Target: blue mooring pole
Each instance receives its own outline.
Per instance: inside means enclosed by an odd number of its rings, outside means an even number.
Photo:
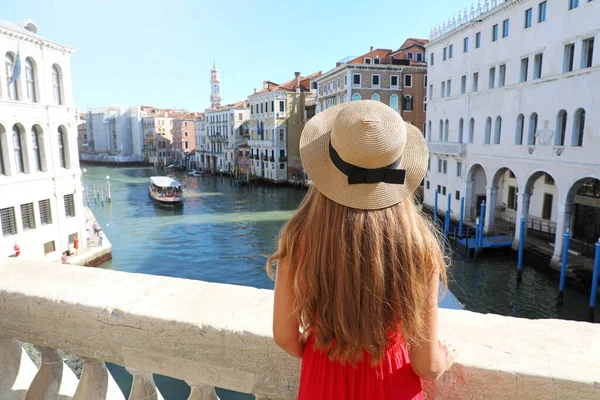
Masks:
[[[476,218],[475,237],[475,251],[476,253],[479,249],[479,243],[480,225],[480,218]]]
[[[450,229],[450,225],[451,205],[451,194],[448,194],[447,199],[447,208],[445,216],[444,227],[444,238],[446,242],[447,238]]]
[[[437,222],[437,216],[438,198],[438,191],[436,190],[434,194],[434,201],[433,220],[434,226]]]
[[[597,295],[598,289],[598,282],[600,271],[600,238],[595,245],[596,246],[594,266],[592,281],[592,285],[590,297],[590,321],[593,322],[594,318],[596,302]]]
[[[559,299],[558,297],[559,304],[563,304],[564,290],[565,283],[566,277],[566,273],[568,257],[568,253],[570,238],[570,232],[568,228],[564,235],[564,241],[561,267],[559,287]]]
[[[480,214],[480,230],[479,245],[479,249],[482,249],[483,245],[484,230],[485,224],[485,211],[486,205],[484,200],[481,205]]]
[[[465,202],[464,197],[461,197],[460,204],[460,210],[459,225],[459,229],[458,236],[461,237],[462,237],[463,224],[464,216],[464,204]]]
[[[524,245],[524,241],[525,235],[524,236],[525,224],[526,222],[525,217],[522,217],[520,223],[520,234],[519,238],[518,257],[518,267],[517,282],[521,282],[522,278],[523,258]]]

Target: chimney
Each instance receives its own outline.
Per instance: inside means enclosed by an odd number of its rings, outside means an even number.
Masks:
[[[374,48],[372,47],[374,46],[370,46],[370,52],[372,52]]]
[[[268,85],[267,81],[263,81],[263,89],[268,89]]]
[[[298,89],[300,86],[300,72],[295,72],[295,76],[294,89]]]
[[[254,94],[256,94],[257,90],[256,92],[256,88],[254,88]]]

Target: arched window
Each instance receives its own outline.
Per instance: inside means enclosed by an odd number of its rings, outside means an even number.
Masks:
[[[474,137],[475,121],[472,117],[469,123],[469,132],[468,143],[474,143]]]
[[[392,94],[390,97],[390,106],[393,110],[398,111],[398,97],[396,94]]]
[[[18,100],[18,91],[17,84],[18,80],[11,83],[11,79],[12,77],[15,64],[15,56],[11,53],[6,53],[5,58],[6,74],[7,84],[9,99],[14,100]]]
[[[0,175],[7,175],[7,169],[5,166],[5,160],[9,160],[7,156],[4,152],[6,148],[5,139],[5,131],[4,127],[0,124]]]
[[[358,93],[354,93],[352,96],[352,101],[357,101],[361,100],[361,95]]]
[[[412,111],[413,109],[413,97],[409,95],[405,95],[403,99],[403,110],[406,111]]]
[[[62,75],[60,69],[58,65],[54,64],[52,68],[52,78],[53,88],[54,100],[56,104],[61,105],[63,104],[62,87]]]
[[[448,142],[449,138],[449,121],[447,120],[445,121],[444,136],[444,141],[447,142]]]
[[[575,113],[573,133],[572,140],[572,146],[576,146],[581,147],[583,144],[584,133],[585,127],[585,120],[586,114],[584,109],[580,108]]]
[[[427,135],[428,133],[428,141],[431,141],[432,135],[432,125],[430,120],[428,123]]]
[[[517,145],[521,145],[523,144],[524,124],[524,115],[520,113],[517,119],[515,135],[515,142],[513,142]]]
[[[496,119],[495,123],[494,136],[494,144],[500,144],[501,139],[502,119],[499,115]]]
[[[33,168],[34,172],[42,171],[42,161],[40,147],[39,143],[41,138],[40,131],[36,126],[32,126],[32,151],[34,158],[34,163]]]
[[[491,117],[489,117],[486,119],[485,128],[485,133],[484,140],[484,144],[490,144],[491,137],[491,133],[492,123]]]
[[[527,145],[535,145],[536,143],[536,136],[538,121],[538,117],[537,113],[533,113],[530,117],[529,124],[529,129]]]
[[[371,99],[375,101],[380,101],[380,96],[376,93],[372,95]]]
[[[21,133],[19,127],[15,124],[12,129],[13,133],[13,146],[15,158],[16,168],[16,173],[25,173],[24,165],[23,152],[21,140]]]
[[[32,59],[29,56],[25,61],[25,72],[27,87],[27,97],[30,102],[37,102],[36,85],[36,72],[35,65]]]
[[[463,141],[463,140],[464,121],[462,117],[459,121],[458,136],[458,143],[462,143]]]
[[[439,135],[438,139],[441,143],[443,140],[443,120],[440,120],[439,125]]]
[[[62,126],[58,128],[58,141],[59,157],[61,169],[62,168],[68,169],[68,140],[66,132]]]
[[[558,112],[556,124],[554,146],[564,146],[565,144],[566,133],[567,123],[567,113],[564,109]]]

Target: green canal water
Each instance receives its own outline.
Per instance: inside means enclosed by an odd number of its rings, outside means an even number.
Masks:
[[[150,176],[164,174],[148,167],[107,167],[84,165],[83,183],[90,191],[95,181],[103,184],[110,175],[112,203],[103,205],[90,197],[89,205],[113,246],[113,259],[101,267],[116,270],[265,288],[273,288],[273,284],[264,271],[265,258],[275,247],[277,234],[283,223],[292,215],[305,193],[302,189],[269,186],[247,187],[232,186],[228,178],[210,177],[191,177],[183,173],[168,174],[182,183],[186,200],[184,207],[175,208],[159,205],[150,200],[147,190]],[[475,261],[466,259],[457,253],[452,256],[449,287],[451,292],[444,300],[443,307],[460,308],[456,298],[466,310],[526,318],[555,318],[586,321],[588,311],[588,297],[567,287],[563,306],[557,306],[557,281],[525,264],[522,283],[516,284],[516,259],[506,253],[486,254]],[[182,381],[155,375],[156,384],[166,400],[188,399],[189,387]],[[127,396],[131,387],[131,377],[121,366],[109,365],[111,372]],[[222,400],[253,399],[253,396],[217,390]]]

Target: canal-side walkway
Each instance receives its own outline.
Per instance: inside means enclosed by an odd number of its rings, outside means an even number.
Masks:
[[[102,241],[102,245],[100,246],[98,238],[95,236],[91,226],[96,219],[92,211],[88,207],[84,207],[86,218],[86,228],[87,226],[86,239],[87,243],[86,247],[78,251],[77,253],[67,257],[68,264],[95,267],[111,259],[112,259],[112,245],[105,233]]]

